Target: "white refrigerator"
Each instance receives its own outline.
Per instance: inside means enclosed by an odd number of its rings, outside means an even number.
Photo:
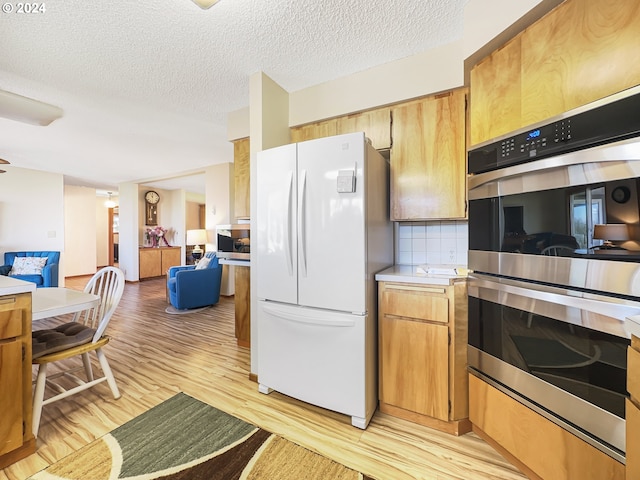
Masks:
[[[259,152],[257,158],[257,232],[252,233],[257,246],[252,253],[252,274],[257,275],[257,368],[260,393],[268,393],[273,390],[309,403],[350,416],[352,425],[365,429],[377,407],[377,297],[375,273],[393,264],[393,229],[389,217],[389,163],[368,143],[363,132],[358,132],[287,145]]]

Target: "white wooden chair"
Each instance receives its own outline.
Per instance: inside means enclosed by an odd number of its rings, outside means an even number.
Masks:
[[[38,369],[33,398],[33,419],[32,428],[34,436],[37,436],[43,406],[90,388],[106,380],[115,399],[121,396],[102,348],[109,342],[109,338],[103,334],[122,296],[124,288],[124,274],[120,269],[113,267],[105,267],[96,273],[87,283],[84,292],[96,294],[101,298],[100,303],[94,308],[77,313],[71,322],[51,330],[33,332],[34,343],[43,338],[46,347],[46,338],[53,338],[58,340],[50,343],[55,345],[47,350],[37,352],[34,344],[34,357],[31,362],[38,365]],[[47,371],[49,364],[69,359],[81,355],[83,366],[72,367],[62,366],[60,371],[48,376]],[[103,373],[102,377],[94,378],[89,353],[95,351]],[[73,379],[78,385],[68,390],[52,380],[63,376]],[[60,392],[44,400],[45,385],[47,385]],[[87,380],[80,379],[74,373],[84,368]]]

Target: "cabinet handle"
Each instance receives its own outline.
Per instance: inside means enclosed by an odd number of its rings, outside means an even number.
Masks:
[[[384,289],[388,290],[411,291],[415,292],[434,293],[444,294],[447,290],[445,288],[429,287],[416,286],[394,285],[386,285]]]
[[[13,304],[15,304],[17,301],[16,297],[2,297],[4,298],[0,298],[0,305]]]

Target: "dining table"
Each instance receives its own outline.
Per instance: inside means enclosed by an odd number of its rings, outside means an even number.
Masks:
[[[98,305],[100,301],[100,296],[85,292],[64,287],[50,287],[48,288],[37,288],[32,294],[32,320],[34,321],[65,314],[79,312],[89,309]]]

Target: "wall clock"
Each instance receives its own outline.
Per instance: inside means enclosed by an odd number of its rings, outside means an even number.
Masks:
[[[630,191],[628,187],[622,186],[618,186],[612,191],[611,196],[614,201],[621,204],[625,203],[629,200],[630,196]]]
[[[160,197],[158,193],[154,191],[147,191],[145,194],[145,225],[152,226],[157,226],[157,222],[158,204]]]

